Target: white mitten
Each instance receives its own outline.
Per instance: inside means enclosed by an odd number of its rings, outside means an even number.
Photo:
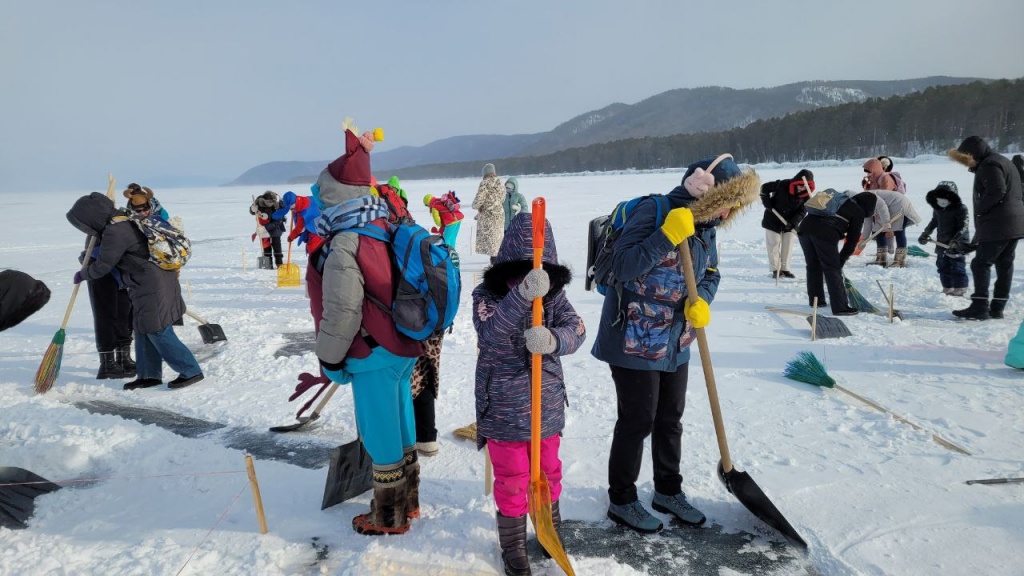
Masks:
[[[550,281],[547,272],[542,268],[530,270],[519,285],[518,289],[521,295],[529,301],[543,297],[550,291]]]
[[[526,347],[531,354],[552,354],[557,348],[557,341],[551,331],[547,328],[543,326],[538,326],[527,329],[524,333]]]

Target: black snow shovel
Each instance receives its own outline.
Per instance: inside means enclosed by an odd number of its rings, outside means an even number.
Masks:
[[[22,529],[27,527],[26,521],[32,516],[34,509],[34,498],[58,490],[62,487],[25,469],[14,467],[0,467],[0,527],[15,529]]]
[[[353,441],[330,450],[330,466],[325,486],[325,490],[322,502],[322,510],[364,493],[372,488],[372,460],[359,438]]]
[[[716,434],[721,456],[717,471],[719,478],[728,490],[755,516],[778,531],[791,542],[803,549],[808,548],[806,543],[748,474],[734,468],[731,461],[721,413],[706,334],[704,328],[697,328],[696,333]],[[692,257],[685,241],[679,250],[683,261],[683,269],[689,301],[691,305],[697,301],[697,290]]]
[[[190,310],[186,309],[186,314],[195,320],[200,323],[199,330],[202,339],[205,344],[212,344],[218,342],[227,340],[225,333],[220,325],[210,323],[195,313]]]

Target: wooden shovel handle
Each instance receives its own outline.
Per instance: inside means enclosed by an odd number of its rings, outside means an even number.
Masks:
[[[733,469],[723,422],[706,334],[704,328],[696,328],[696,336],[700,353],[716,435],[721,455],[722,472],[727,473]],[[687,298],[691,305],[697,301],[697,289],[693,263],[688,244],[685,240],[678,248],[683,261],[683,271],[687,289]]]

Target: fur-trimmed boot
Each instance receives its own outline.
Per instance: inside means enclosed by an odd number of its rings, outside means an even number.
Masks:
[[[897,248],[894,255],[894,260],[892,266],[898,268],[905,268],[906,266],[907,248]]]
[[[126,378],[136,376],[137,365],[131,357],[131,345],[127,345],[125,346],[121,346],[115,349],[115,358],[117,362],[121,367],[125,375],[123,376]]]
[[[879,247],[876,252],[876,258],[874,262],[869,263],[869,265],[878,265],[884,268],[888,266],[887,256],[887,252],[885,247]]]
[[[496,512],[496,517],[504,574],[508,576],[532,576],[526,545],[527,537],[527,515],[516,517],[503,516],[500,512]]]
[[[122,368],[116,361],[115,356],[115,352],[111,351],[107,352],[100,352],[100,365],[95,379],[119,379],[127,377]]]
[[[374,496],[368,513],[353,517],[352,524],[354,531],[364,535],[380,535],[405,534],[410,528],[406,514],[407,488],[407,480],[404,473],[404,459],[396,463],[379,466],[373,463],[373,482]]]
[[[420,474],[420,465],[418,462],[418,455],[415,446],[405,447],[404,458],[404,472],[406,479],[407,486],[406,495],[406,516],[410,519],[420,518],[419,492]]]

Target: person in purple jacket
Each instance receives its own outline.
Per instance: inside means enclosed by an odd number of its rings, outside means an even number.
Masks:
[[[542,395],[541,467],[550,485],[553,519],[557,529],[560,522],[559,498],[561,491],[562,466],[559,457],[560,434],[565,424],[564,409],[567,399],[560,357],[574,353],[585,339],[584,323],[567,299],[564,288],[571,280],[571,270],[559,264],[550,223],[546,222],[542,269],[533,270],[532,223],[530,214],[522,213],[514,217],[506,231],[494,264],[484,272],[483,281],[473,291],[473,321],[478,337],[479,354],[477,359],[475,388],[478,447],[487,447],[493,464],[497,526],[505,574],[530,574],[526,545],[528,503],[527,496],[530,477],[531,395],[531,354],[542,354]],[[532,300],[543,296],[544,326],[531,327]]]

